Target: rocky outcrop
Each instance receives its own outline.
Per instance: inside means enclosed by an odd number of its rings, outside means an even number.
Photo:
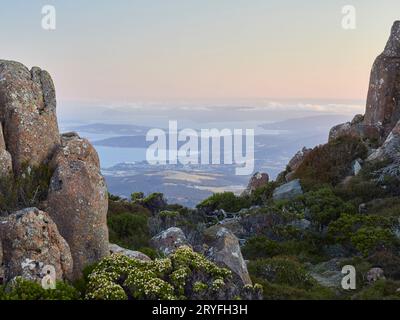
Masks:
[[[105,256],[109,254],[107,220],[108,196],[106,185],[104,179],[100,173],[99,159],[97,153],[91,144],[74,133],[70,133],[61,136],[61,144],[57,150],[50,164],[55,171],[51,179],[47,202],[48,212],[57,225],[61,234],[67,241],[71,249],[74,262],[74,278],[80,277],[85,267],[98,261]]]
[[[379,148],[368,157],[367,161],[386,161],[384,160],[395,161],[400,159],[400,120],[393,129],[381,147]]]
[[[263,173],[257,172],[252,177],[247,187],[243,193],[243,195],[250,195],[255,191],[260,188],[267,185],[269,181],[269,176],[267,173]]]
[[[162,232],[151,239],[151,243],[154,248],[160,251],[167,256],[173,253],[178,249],[183,246],[189,246],[186,236],[180,228],[172,227]]]
[[[251,285],[252,283],[248,272],[246,263],[242,255],[238,239],[232,232],[225,228],[220,226],[213,226],[205,231],[205,239],[209,248],[206,254],[210,260],[223,267],[230,269],[238,280],[243,285]]]
[[[62,280],[70,277],[72,273],[73,265],[70,249],[67,243],[59,233],[56,225],[47,213],[34,208],[28,208],[11,215],[0,222],[0,236],[4,268],[4,277],[7,282],[17,276],[21,276],[29,280],[40,281],[44,275],[42,272],[45,266],[54,266],[56,278]]]
[[[54,85],[50,76],[47,72],[36,67],[30,70],[20,63],[8,61],[0,60],[0,121],[3,125],[5,144],[12,158],[13,168],[16,173],[20,172],[22,165],[27,164],[34,166],[42,164],[48,161],[52,154],[55,148],[60,142],[56,113],[56,102]]]
[[[285,200],[292,199],[298,196],[303,194],[303,191],[299,179],[296,179],[279,187],[274,190],[273,195],[273,199],[276,200]]]
[[[18,177],[26,165],[33,167],[49,164],[54,173],[50,183],[48,197],[41,205],[52,219],[47,218],[47,213],[37,213],[38,217],[46,216],[45,220],[57,229],[69,244],[74,262],[73,278],[78,278],[86,265],[96,262],[109,253],[107,223],[106,219],[108,204],[106,184],[100,172],[98,155],[90,143],[75,134],[67,134],[60,137],[56,115],[56,100],[54,84],[49,74],[45,71],[35,67],[30,70],[20,63],[0,60],[0,176],[4,176],[12,172]],[[8,237],[13,238],[18,250],[11,254],[8,246],[3,243],[4,255],[4,263],[8,266],[5,272],[8,279],[20,272],[25,273],[27,268],[36,274],[37,270],[32,265],[43,258],[28,250],[35,247],[27,240],[23,242],[15,240],[19,237],[37,237],[33,234],[24,235],[22,230],[26,229],[35,231],[36,225],[39,229],[39,221],[28,220],[33,226],[19,225],[27,223],[25,218],[20,219],[21,214],[17,214],[15,220],[7,220],[7,225],[15,225],[19,233],[13,233],[8,229]],[[39,241],[37,251],[48,252],[47,243],[40,243],[45,240],[33,238],[32,242]],[[26,269],[22,270],[18,254],[24,255]],[[70,272],[62,272],[56,267],[57,274],[70,276]],[[33,217],[32,210],[27,208],[26,217]],[[43,262],[53,259],[56,253],[50,252],[51,257]],[[57,232],[50,229],[53,239]],[[29,251],[25,254],[24,249]]]
[[[304,160],[312,150],[305,147],[303,147],[303,149],[297,152],[289,162],[287,166],[287,169],[285,173],[285,179],[288,183],[294,179],[294,175],[296,171],[300,166],[302,164]]]
[[[3,133],[3,131],[1,123],[0,124],[0,177],[4,177],[7,176],[12,173],[12,161],[11,154],[7,151]]]
[[[391,34],[384,51],[375,61],[372,69],[369,89],[367,101],[367,106],[364,120],[364,124],[370,126],[375,126],[382,130],[385,138],[389,134],[392,129],[400,119],[400,21],[396,21],[392,27]]]
[[[110,255],[111,254],[115,254],[115,253],[124,255],[126,257],[142,261],[151,261],[151,259],[146,255],[138,251],[134,251],[127,249],[121,247],[115,244],[109,244]]]
[[[350,135],[368,139],[382,143],[388,136],[396,124],[400,119],[400,21],[396,21],[392,28],[390,37],[382,54],[378,56],[373,65],[371,73],[365,116],[357,115],[352,122],[336,126],[330,131],[330,141],[344,135]]]

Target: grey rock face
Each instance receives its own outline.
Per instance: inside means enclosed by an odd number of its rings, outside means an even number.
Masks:
[[[230,269],[241,283],[244,285],[251,285],[252,283],[248,272],[246,263],[242,255],[238,239],[232,232],[225,228],[220,226],[215,226],[205,230],[205,236],[207,244],[210,248],[206,254],[210,260],[223,267]]]
[[[162,232],[151,239],[151,243],[154,248],[160,251],[167,256],[175,252],[179,248],[183,246],[189,246],[186,236],[180,228],[172,227]]]
[[[146,255],[142,253],[137,251],[133,251],[128,249],[123,248],[115,244],[110,244],[109,246],[110,254],[118,253],[133,259],[144,261],[151,261],[151,259]]]
[[[7,151],[11,154],[13,163],[13,168],[16,173],[20,172],[21,166],[26,163],[32,165],[39,165],[48,161],[52,154],[55,148],[60,142],[56,113],[56,102],[54,85],[50,76],[47,72],[35,67],[30,71],[23,65],[16,62],[0,60],[0,121],[3,125],[4,134]]]
[[[276,200],[285,200],[292,199],[298,196],[303,194],[303,191],[299,179],[296,179],[279,187],[274,191],[273,195],[273,199]]]

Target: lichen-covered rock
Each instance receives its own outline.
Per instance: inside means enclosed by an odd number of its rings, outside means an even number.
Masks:
[[[279,187],[274,190],[273,197],[274,200],[285,200],[292,199],[298,196],[303,194],[303,191],[299,179],[296,179]]]
[[[11,154],[6,150],[6,146],[3,133],[2,125],[0,122],[0,177],[8,176],[8,175],[12,173],[12,161]]]
[[[91,144],[74,133],[62,135],[62,144],[56,152],[50,164],[54,171],[50,184],[47,202],[48,212],[57,225],[61,234],[67,241],[71,249],[74,262],[74,278],[79,278],[85,267],[100,260],[109,253],[109,247],[107,222],[108,194],[104,179],[100,172],[99,158],[96,151]]]
[[[381,279],[385,279],[384,272],[384,270],[380,268],[373,268],[369,270],[366,276],[367,281],[370,283],[376,282],[377,281]]]
[[[260,188],[268,184],[269,180],[269,175],[266,173],[262,173],[258,172],[254,174],[250,180],[248,185],[246,189],[243,193],[243,195],[250,195],[255,191]]]
[[[110,255],[111,254],[121,254],[129,258],[138,260],[143,261],[151,261],[151,259],[146,255],[140,252],[136,251],[129,250],[121,247],[115,244],[109,244]]]
[[[248,272],[246,263],[242,255],[238,239],[232,232],[225,228],[220,226],[213,226],[205,231],[205,239],[209,249],[207,252],[207,257],[218,265],[230,269],[240,282],[244,285],[251,285],[252,283]]]
[[[4,133],[7,150],[11,154],[13,163],[13,168],[16,173],[20,172],[22,165],[26,163],[35,166],[42,164],[48,161],[52,154],[56,146],[60,143],[58,127],[56,115],[56,102],[54,85],[50,76],[47,72],[35,67],[31,71],[23,65],[16,62],[0,60],[0,121],[4,126]]]
[[[21,276],[26,279],[36,281],[42,280],[43,275],[43,267],[48,266],[54,267],[57,279],[62,280],[70,277],[72,273],[73,265],[70,249],[66,241],[59,233],[57,227],[48,214],[35,208],[28,208],[17,212],[4,219],[0,223],[0,237],[2,245],[2,252],[4,267],[4,277],[7,282],[17,276]]]
[[[154,248],[160,251],[167,256],[173,253],[181,247],[184,246],[188,246],[189,244],[185,235],[180,228],[172,227],[162,232],[151,239],[151,243]]]

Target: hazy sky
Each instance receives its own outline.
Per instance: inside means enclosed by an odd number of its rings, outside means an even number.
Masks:
[[[50,71],[56,83],[59,101],[154,101],[192,99],[278,98],[301,99],[308,98],[365,99],[371,65],[374,59],[383,49],[393,21],[400,18],[400,0],[331,0],[327,1],[315,0],[150,0],[61,0],[57,1],[21,0],[0,0],[0,58],[20,61],[29,66],[37,65]],[[53,4],[57,10],[57,30],[45,32],[41,27],[41,9],[44,4]],[[341,26],[342,6],[350,4],[357,8],[357,30],[345,31]]]

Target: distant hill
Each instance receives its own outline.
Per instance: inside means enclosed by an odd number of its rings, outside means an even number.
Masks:
[[[338,123],[346,122],[351,120],[350,116],[342,115],[321,115],[317,116],[314,116],[298,118],[293,118],[277,122],[269,123],[260,125],[261,128],[268,130],[285,130],[301,132],[307,131],[311,131],[315,133],[317,131],[323,131],[328,132],[330,128],[331,128]]]

